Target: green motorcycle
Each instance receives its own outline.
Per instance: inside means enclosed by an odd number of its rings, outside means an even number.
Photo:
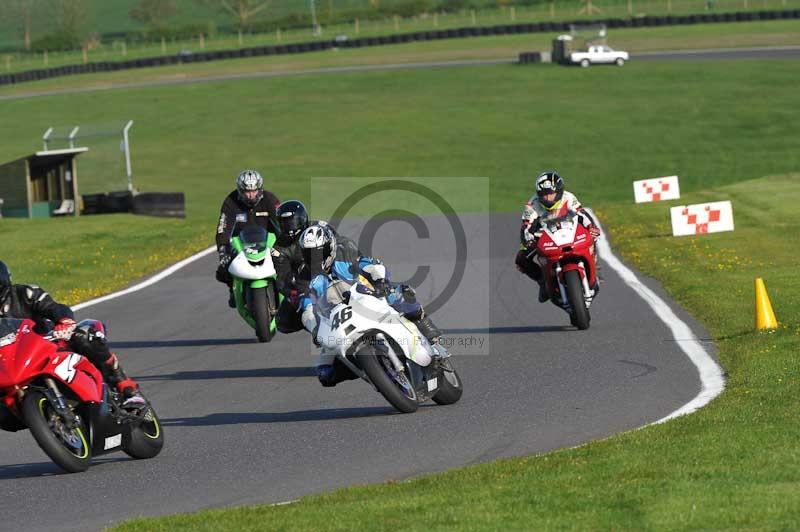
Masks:
[[[255,330],[259,342],[269,342],[277,330],[276,319],[278,308],[283,297],[276,289],[276,274],[270,251],[277,237],[260,226],[246,226],[231,241],[231,247],[236,254],[228,268],[233,280],[233,292],[237,309],[242,318]]]

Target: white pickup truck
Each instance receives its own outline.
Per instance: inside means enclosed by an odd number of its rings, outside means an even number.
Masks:
[[[614,50],[605,45],[593,45],[588,47],[588,50],[584,52],[574,52],[570,54],[570,61],[575,64],[580,64],[581,67],[587,68],[592,64],[614,64],[621,66],[630,59],[628,52]]]

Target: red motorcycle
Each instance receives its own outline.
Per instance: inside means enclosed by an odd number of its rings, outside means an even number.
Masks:
[[[3,318],[0,322],[0,428],[9,432],[28,428],[40,447],[55,463],[68,472],[82,472],[89,467],[92,456],[122,450],[134,459],[151,458],[159,453],[163,445],[163,433],[157,415],[149,404],[143,408],[128,410],[121,407],[123,397],[104,383],[101,372],[86,358],[70,350],[66,342],[56,340],[50,335],[42,335],[35,332],[35,321]]]
[[[588,329],[590,324],[589,308],[599,289],[596,268],[596,247],[594,238],[584,224],[583,214],[570,211],[565,215],[541,220],[541,234],[538,239],[536,259],[543,271],[548,296],[553,303],[566,311],[570,316],[571,324],[582,330]]]

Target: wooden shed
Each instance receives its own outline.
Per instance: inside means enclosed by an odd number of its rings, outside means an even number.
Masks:
[[[78,154],[88,151],[89,147],[80,147],[56,150],[40,151],[28,156],[0,165],[0,215],[7,217],[44,217],[79,214],[77,169],[76,158]]]

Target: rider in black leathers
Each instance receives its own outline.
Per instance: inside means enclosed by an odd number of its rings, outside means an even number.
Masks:
[[[222,203],[216,236],[216,244],[219,256],[219,263],[216,273],[216,279],[220,282],[226,284],[229,289],[229,306],[234,309],[235,305],[232,290],[232,278],[227,270],[234,257],[230,242],[233,237],[238,235],[239,229],[247,225],[258,225],[270,232],[277,234],[279,230],[276,217],[276,210],[280,203],[276,195],[263,189],[263,179],[259,173],[253,170],[244,170],[237,178],[237,188],[228,195]]]

